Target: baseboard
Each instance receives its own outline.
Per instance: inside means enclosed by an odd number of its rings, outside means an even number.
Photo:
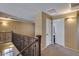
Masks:
[[[46,46],[40,50],[43,51],[44,50],[50,45]],[[55,44],[53,43],[49,45]]]
[[[41,51],[45,50],[47,47],[45,47],[41,49]]]
[[[67,47],[64,48],[70,49],[74,51],[79,52],[79,50]]]
[[[70,48],[66,46],[62,46],[61,44],[60,46],[64,47],[64,48],[71,49],[73,51],[79,52],[79,50],[76,49]],[[56,43],[57,44],[57,43]],[[58,45],[59,45],[59,44]]]

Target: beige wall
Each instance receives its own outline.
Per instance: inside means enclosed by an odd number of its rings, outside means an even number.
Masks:
[[[65,31],[65,37],[64,35],[65,39],[65,47],[76,49],[77,49],[77,44],[76,40],[77,42],[76,36],[77,32],[76,34],[77,26],[77,17],[76,19],[77,15],[77,12],[73,12],[71,13],[64,14],[62,15],[54,16],[51,18],[55,19],[64,18],[65,22],[64,23],[65,27],[64,25]],[[68,21],[68,18],[71,18],[72,20],[73,21]]]
[[[77,38],[77,48],[79,51],[79,11],[77,11],[77,36],[76,34]]]
[[[41,35],[41,48],[44,48],[44,44],[43,40],[44,40],[42,35],[43,35],[42,31],[43,33],[42,26],[42,12],[40,12],[36,15],[35,24],[35,37],[37,35]]]
[[[66,18],[65,21],[65,46],[70,48],[77,49],[77,47],[76,40],[77,42],[76,35],[76,25],[77,27],[76,23],[77,25],[76,18],[77,17],[72,18],[73,21],[72,22],[68,22]]]
[[[64,33],[65,37],[64,35],[65,39],[65,47],[72,48],[73,49],[77,49],[78,48],[77,43],[77,35],[76,37],[77,33],[77,12],[74,12],[61,15],[56,16],[52,16],[53,17],[51,18],[51,16],[49,15],[45,14],[47,13],[41,12],[39,13],[38,14],[36,18],[35,25],[35,35],[39,35],[38,34],[42,35],[42,38],[41,43],[42,49],[45,48],[46,42],[45,44],[46,40],[46,18],[48,18],[53,20],[53,19],[57,19],[64,18],[65,22],[64,21],[65,31],[65,35]],[[68,18],[72,18],[73,22],[69,21],[67,21]]]
[[[70,48],[77,49],[77,44],[76,43],[77,39],[76,38],[76,32],[77,26],[76,28],[77,24],[77,18],[76,18],[77,16],[77,12],[71,12],[73,13],[69,13],[65,15],[65,46]],[[66,18],[68,18],[72,19],[72,21],[68,21],[68,19]]]
[[[46,46],[46,18],[47,18],[51,19],[52,17],[51,16],[46,14],[47,13],[41,12],[39,12],[36,17],[35,22],[35,35],[41,35],[42,37],[41,41],[41,45],[42,51]]]
[[[42,12],[40,12],[36,15],[35,24],[35,35],[42,35]]]
[[[34,24],[29,22],[25,22],[15,21],[7,21],[8,23],[7,22],[8,25],[7,26],[3,26],[1,20],[0,22],[0,31],[13,31],[13,32],[21,34],[30,36],[34,36]]]

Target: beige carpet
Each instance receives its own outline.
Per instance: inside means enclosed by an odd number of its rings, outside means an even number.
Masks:
[[[79,56],[79,52],[66,48],[63,47],[59,45],[55,44],[56,45],[49,45],[46,49],[42,51],[42,56]]]

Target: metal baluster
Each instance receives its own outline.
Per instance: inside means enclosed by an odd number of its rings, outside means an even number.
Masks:
[[[35,45],[34,49],[35,47],[35,55],[33,56],[36,56],[36,43],[34,43]]]
[[[28,50],[27,54],[29,55],[29,48],[26,50]],[[29,45],[29,41],[30,41],[28,38],[28,42],[27,47]]]
[[[33,57],[34,55],[34,44],[33,45]],[[32,41],[34,42],[34,40]]]

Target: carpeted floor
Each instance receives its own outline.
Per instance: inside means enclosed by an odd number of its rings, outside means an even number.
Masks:
[[[57,44],[53,45],[49,45],[46,49],[42,51],[42,56],[79,56],[79,52],[66,48],[63,47]]]

